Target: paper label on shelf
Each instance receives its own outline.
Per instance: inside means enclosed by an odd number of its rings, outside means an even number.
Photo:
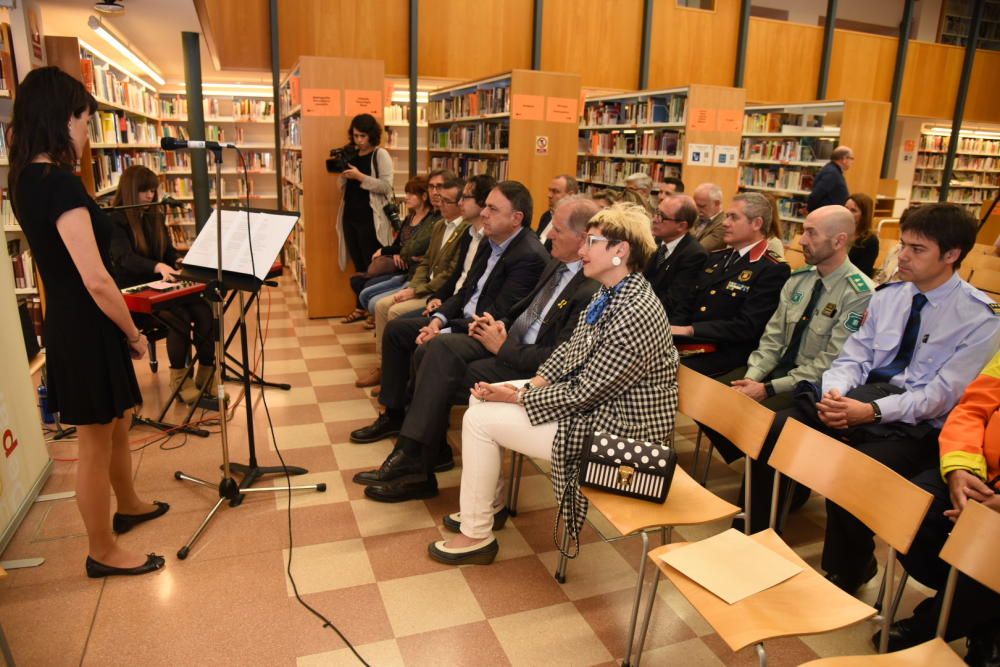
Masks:
[[[298,76],[292,76],[289,80],[289,87],[291,102],[292,106],[299,104],[301,101],[300,80]]]
[[[689,110],[689,131],[712,131],[716,130],[716,110],[708,108],[694,108]]]
[[[542,121],[544,118],[545,96],[540,95],[514,94],[511,98],[511,119],[518,120]]]
[[[329,117],[341,115],[340,104],[340,89],[303,89],[302,94],[302,116],[325,116]]]
[[[718,131],[742,134],[743,124],[743,114],[741,110],[737,109],[720,109],[718,112]]]
[[[705,166],[708,167],[712,166],[713,150],[713,145],[709,144],[688,144],[688,151],[686,164],[691,165]]]
[[[348,90],[345,90],[345,116],[354,116],[359,114],[368,113],[377,118],[381,118],[384,110],[382,102],[382,91],[374,90]]]
[[[536,136],[535,141],[535,155],[547,155],[549,152],[549,140],[548,136]]]
[[[550,122],[567,123],[578,124],[578,117],[577,102],[574,98],[554,97],[548,97],[546,100],[546,120]]]
[[[903,151],[912,153],[916,151],[916,141],[912,139],[908,139],[903,141]]]
[[[714,166],[728,168],[736,168],[738,163],[738,146],[732,145],[714,145]]]
[[[395,88],[395,83],[389,79],[384,82],[384,88],[383,95],[384,103],[387,107],[392,102],[392,98]]]

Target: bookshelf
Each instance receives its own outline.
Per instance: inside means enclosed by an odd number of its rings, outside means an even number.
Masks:
[[[964,128],[960,131],[952,177],[949,186],[948,202],[959,204],[977,216],[982,205],[996,197],[1000,188],[1000,131],[986,129]],[[950,129],[934,125],[923,125],[921,131],[910,201],[911,204],[933,203],[938,201],[946,156],[950,143]]]
[[[721,165],[712,160],[707,163],[693,160],[688,149],[701,145],[737,147],[746,93],[741,89],[704,85],[693,85],[683,88],[594,96],[586,98],[578,133],[577,179],[591,190],[609,187],[624,188],[626,177],[637,172],[647,173],[655,183],[667,177],[682,178],[689,190],[703,182],[715,182],[726,192],[734,192],[736,185],[736,164]]]
[[[429,169],[450,168],[463,178],[480,173],[488,173],[498,180],[513,179],[524,183],[532,193],[536,217],[544,211],[548,185],[552,177],[561,173],[574,173],[580,85],[579,75],[523,70],[514,70],[504,74],[437,89],[429,95],[428,110]]]
[[[944,0],[941,6],[937,40],[939,43],[959,46],[965,46],[971,24],[974,0]],[[979,30],[978,49],[1000,50],[1000,0],[985,0],[983,15]]]
[[[358,113],[365,102],[369,103],[367,110],[381,120],[384,113],[383,96],[385,79],[383,61],[301,56],[282,81],[279,98],[281,133],[280,158],[283,166],[282,203],[285,210],[299,212],[299,217],[286,244],[286,262],[299,287],[310,318],[329,317],[349,313],[353,308],[353,294],[348,281],[354,267],[349,262],[345,270],[340,269],[338,261],[339,249],[336,222],[343,194],[337,183],[337,176],[326,172],[325,161],[331,148],[343,146],[346,142],[351,118]]]
[[[739,189],[771,193],[776,196],[787,241],[799,232],[806,215],[806,203],[816,174],[827,163],[834,148],[840,144],[854,148],[855,161],[845,175],[850,192],[864,192],[874,197],[879,190],[879,175],[889,111],[887,102],[846,101],[750,106],[746,107],[743,124],[743,137],[740,147]]]
[[[393,158],[394,174],[393,184],[396,200],[404,199],[404,186],[411,177],[409,170],[409,81],[399,81],[387,80],[386,88],[392,85],[394,89],[390,99],[386,101],[384,112],[384,133],[382,146],[388,150]],[[428,128],[427,119],[427,92],[418,90],[417,107],[417,156],[418,172],[412,176],[427,175]]]

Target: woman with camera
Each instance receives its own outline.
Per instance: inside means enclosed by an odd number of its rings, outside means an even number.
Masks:
[[[116,226],[113,230],[110,252],[115,278],[120,288],[160,280],[173,281],[179,273],[176,266],[179,256],[171,241],[162,208],[152,204],[156,201],[159,184],[158,176],[145,166],[132,165],[122,173],[113,203],[114,207],[151,204],[146,208],[129,208],[113,212],[110,216]],[[191,347],[191,333],[193,329],[199,369],[194,379],[187,378],[178,394],[185,403],[194,403],[201,394],[201,387],[207,384],[206,395],[215,397],[215,330],[212,310],[207,302],[201,299],[163,309],[158,315],[171,324],[166,333],[167,351],[170,367],[170,392],[174,391],[187,375],[186,366]],[[152,324],[150,316],[133,314],[133,320],[143,329]]]
[[[580,318],[570,339],[556,348],[530,381],[500,384],[476,383],[463,423],[462,438],[463,467],[460,494],[460,513],[444,517],[444,528],[459,534],[447,541],[437,541],[428,546],[430,557],[445,564],[487,564],[493,561],[499,549],[493,529],[502,526],[507,515],[498,503],[503,447],[552,462],[552,481],[558,504],[557,522],[564,521],[569,537],[577,544],[588,506],[579,490],[578,473],[586,437],[599,430],[621,437],[664,442],[673,430],[678,398],[676,378],[678,359],[663,307],[641,272],[656,249],[645,210],[638,205],[616,204],[594,215],[579,251],[584,274],[602,285]]]
[[[393,172],[392,159],[387,150],[378,148],[383,130],[376,119],[370,114],[359,114],[352,119],[349,129],[350,144],[344,149],[346,166],[338,179],[343,192],[337,223],[340,270],[346,270],[348,254],[358,273],[365,272],[374,253],[380,248],[391,244],[395,230],[384,209],[386,205],[391,203]]]
[[[375,300],[400,290],[413,275],[419,262],[427,252],[434,223],[437,219],[430,205],[427,177],[418,176],[405,183],[405,203],[408,214],[392,244],[381,248],[374,253],[367,272],[353,275],[350,280],[352,288],[358,296],[356,310],[344,321],[355,321],[365,316],[370,317],[366,328],[375,328],[373,310]]]

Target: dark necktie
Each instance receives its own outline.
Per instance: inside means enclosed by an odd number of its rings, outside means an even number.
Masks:
[[[788,347],[771,374],[773,378],[785,377],[794,368],[799,348],[805,331],[814,313],[823,289],[823,281],[817,274],[817,279],[814,285],[810,299],[800,319],[794,327]]]
[[[913,298],[911,309],[906,322],[899,349],[893,361],[887,365],[874,369],[869,373],[866,383],[888,382],[907,367],[911,359],[916,344],[921,322],[920,312],[927,302],[927,297],[918,292]]]
[[[737,249],[733,248],[727,257],[726,261],[723,266],[722,270],[725,271],[727,270],[731,263],[738,260],[741,256]]]
[[[667,250],[667,244],[661,243],[656,255],[655,265],[657,269],[661,268],[664,263],[668,257]]]
[[[508,333],[508,337],[512,337],[518,342],[522,342],[524,336],[535,321],[541,318],[543,310],[552,297],[563,275],[569,270],[567,264],[560,264],[543,288],[538,292],[526,310],[516,319]]]

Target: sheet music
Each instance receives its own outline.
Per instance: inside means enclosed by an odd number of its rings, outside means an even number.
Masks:
[[[223,270],[248,275],[254,275],[260,280],[264,280],[298,218],[297,213],[278,213],[250,212],[250,239],[247,232],[247,211],[222,210],[222,238]],[[214,210],[183,260],[184,265],[217,270],[217,233],[216,214]],[[254,260],[251,263],[251,240]]]

